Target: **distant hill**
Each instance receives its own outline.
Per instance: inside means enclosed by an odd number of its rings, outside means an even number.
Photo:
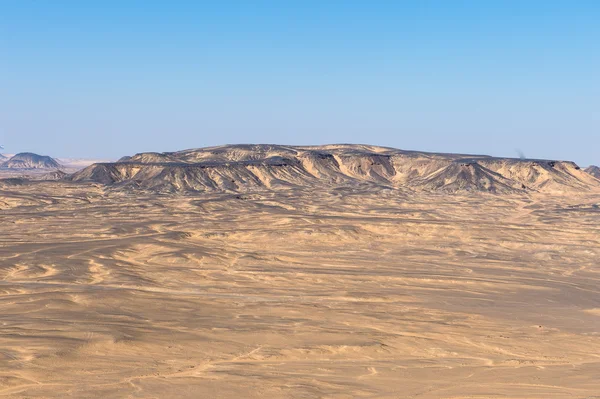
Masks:
[[[60,180],[67,176],[67,173],[63,171],[59,170],[54,170],[56,171],[52,171],[43,174],[38,177],[37,176],[37,180]]]
[[[600,167],[592,165],[585,169],[586,172],[595,177],[598,179],[600,179]]]
[[[322,188],[345,185],[376,186],[384,188],[418,191],[507,193],[583,191],[600,189],[600,181],[581,170],[574,162],[564,161],[501,158],[479,155],[428,153],[365,145],[342,145],[317,146],[243,145],[230,145],[163,153],[144,153],[122,158],[116,162],[94,164],[68,177],[72,181],[93,182],[116,188],[142,189],[165,192],[184,192],[188,191],[209,192],[244,192],[295,187]]]
[[[42,156],[37,154],[31,153],[20,153],[1,163],[0,164],[0,168],[21,169],[56,169],[62,166],[54,159],[48,156]]]

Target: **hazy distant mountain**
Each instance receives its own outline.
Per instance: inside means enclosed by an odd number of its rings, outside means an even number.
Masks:
[[[20,153],[15,155],[9,159],[1,163],[0,167],[4,168],[19,169],[56,169],[62,166],[56,161],[56,160],[48,156],[42,156],[37,154],[31,153]]]
[[[600,182],[583,171],[574,162],[503,158],[454,154],[427,153],[364,145],[289,146],[269,145],[228,145],[166,153],[143,153],[123,158],[116,162],[94,164],[69,177],[74,181],[89,181],[117,187],[148,189],[167,192],[180,191],[219,191],[240,192],[295,187],[332,187],[344,185],[368,185],[396,189],[407,189],[415,191],[440,191],[445,192],[474,191],[500,193],[542,191],[541,192],[600,189]]]
[[[585,169],[586,172],[595,177],[599,179],[600,179],[600,167],[593,165]]]

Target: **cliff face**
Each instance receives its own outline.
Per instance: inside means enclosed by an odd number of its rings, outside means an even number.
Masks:
[[[57,161],[52,158],[48,156],[42,156],[37,154],[31,153],[21,153],[14,156],[0,164],[0,167],[4,168],[19,169],[55,169],[61,166]]]
[[[94,164],[68,178],[74,181],[85,181],[120,187],[131,187],[169,192],[180,191],[224,191],[239,192],[295,186],[312,187],[354,184],[367,184],[391,188],[404,188],[415,190],[450,192],[471,191],[502,193],[537,191],[541,192],[600,189],[600,182],[570,161],[527,160],[454,154],[441,154],[399,150],[391,148],[361,145],[293,146],[259,145],[230,145],[165,153],[145,153],[123,158],[117,162]]]

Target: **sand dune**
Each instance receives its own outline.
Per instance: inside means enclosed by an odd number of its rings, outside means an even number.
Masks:
[[[118,162],[92,166],[69,181],[30,181],[14,179],[0,183],[0,397],[14,398],[457,398],[594,398],[600,391],[600,274],[600,191],[572,164],[405,152],[371,146],[277,147],[230,146],[163,154],[141,154]],[[132,189],[136,186],[156,188],[161,178],[172,193]]]

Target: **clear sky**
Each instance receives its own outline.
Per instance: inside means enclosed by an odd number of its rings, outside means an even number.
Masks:
[[[165,151],[230,143],[322,144],[327,143],[367,143],[407,149],[516,156],[519,148],[527,157],[569,159],[584,165],[600,162],[600,0],[475,0],[471,1],[285,0],[274,1],[90,0],[0,0],[0,142],[8,153],[31,151],[53,156],[114,158],[143,151]]]

